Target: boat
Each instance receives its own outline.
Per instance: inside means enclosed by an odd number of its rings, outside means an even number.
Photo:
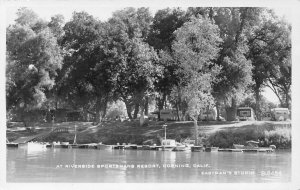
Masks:
[[[205,150],[205,152],[218,152],[219,148],[220,147],[206,147]]]
[[[245,148],[245,146],[240,144],[233,144],[233,148],[236,149],[241,149]]]
[[[18,148],[18,143],[6,143],[6,146],[9,148]]]
[[[88,145],[87,143],[87,148],[92,149],[97,149],[97,143],[89,143]]]
[[[150,145],[142,145],[142,150],[151,150],[151,149]]]
[[[175,151],[191,151],[191,147],[193,147],[187,144],[184,144],[178,143],[174,149],[172,150]]]
[[[69,142],[60,142],[61,148],[69,148],[70,146],[69,147]]]
[[[61,148],[62,147],[60,142],[59,141],[57,142],[53,142],[52,145],[53,148]]]
[[[46,144],[44,144],[37,142],[28,142],[27,145],[27,149],[30,150],[39,150],[46,149]]]
[[[137,148],[137,144],[132,144],[128,143],[128,145],[125,145],[125,149],[127,149],[136,150]]]
[[[8,141],[8,139],[6,139],[6,146],[10,148],[18,148],[18,143],[13,143]]]
[[[102,150],[112,150],[113,148],[113,146],[111,145],[107,145],[100,143],[99,142],[96,146],[97,149]]]
[[[192,146],[191,149],[192,152],[203,152],[205,149],[202,145],[200,146]]]
[[[164,151],[172,151],[176,146],[176,141],[173,139],[164,139],[163,141],[162,139],[161,146],[161,150]]]

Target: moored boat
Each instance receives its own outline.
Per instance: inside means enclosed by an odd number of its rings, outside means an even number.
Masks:
[[[69,142],[62,142],[60,143],[61,147],[62,148],[69,148],[70,146]]]
[[[6,146],[9,148],[18,148],[18,143],[6,143]]]
[[[220,147],[206,147],[205,150],[205,152],[218,152],[219,148]]]
[[[206,149],[202,146],[192,146],[191,149],[192,152],[202,152]]]
[[[172,151],[176,146],[176,141],[173,139],[165,139],[161,141],[161,150],[164,151]]]
[[[46,144],[44,144],[37,142],[28,142],[27,145],[27,149],[32,150],[38,150],[45,149],[46,148]]]
[[[100,143],[96,145],[97,149],[102,150],[112,150],[113,148],[113,146],[111,145],[107,145]]]
[[[177,144],[177,146],[172,150],[175,151],[191,151],[191,148],[192,146],[185,144]]]

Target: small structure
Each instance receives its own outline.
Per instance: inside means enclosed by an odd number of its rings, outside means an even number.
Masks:
[[[273,120],[278,121],[284,121],[290,119],[290,110],[289,112],[288,108],[273,108],[275,109],[271,109],[271,113],[272,113]]]
[[[241,121],[254,121],[255,119],[255,115],[254,110],[250,107],[239,107],[237,110],[237,118]]]
[[[163,120],[167,121],[168,120],[176,120],[177,118],[176,110],[168,109],[164,109],[160,111],[160,119]]]
[[[209,121],[215,121],[217,118],[217,112],[215,107],[211,109],[205,108],[203,108],[200,113],[198,118],[200,119],[198,120],[204,121],[202,120]]]

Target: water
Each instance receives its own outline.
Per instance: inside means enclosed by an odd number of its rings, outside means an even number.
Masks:
[[[131,150],[113,150],[109,151],[105,150],[87,149],[51,149],[30,151],[25,148],[7,148],[7,182],[113,182],[132,182],[136,183],[143,182],[199,182],[212,183],[221,182],[240,183],[290,182],[291,180],[291,152],[284,151],[272,153],[258,153],[202,152],[180,152]]]

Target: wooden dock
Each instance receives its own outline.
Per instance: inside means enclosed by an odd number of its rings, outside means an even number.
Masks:
[[[262,148],[246,149],[232,149],[226,148],[224,149],[220,149],[217,151],[224,152],[273,152],[274,150],[275,149],[269,148]]]

